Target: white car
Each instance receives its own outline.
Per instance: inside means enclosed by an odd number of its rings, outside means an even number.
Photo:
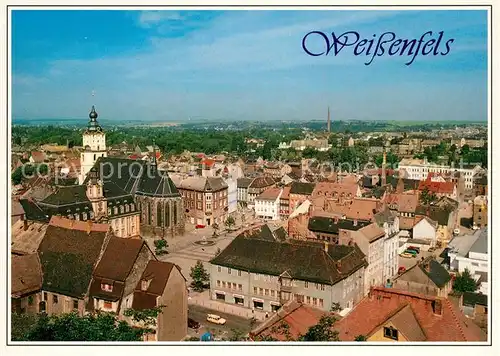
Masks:
[[[460,229],[456,228],[456,230],[455,228],[453,232],[455,235],[459,235],[460,233]]]
[[[226,320],[218,315],[212,314],[208,314],[207,317],[207,321],[212,323],[220,325],[224,325],[226,322]]]

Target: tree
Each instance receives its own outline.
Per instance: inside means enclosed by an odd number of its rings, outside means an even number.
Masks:
[[[430,192],[426,186],[422,191],[420,197],[420,201],[425,205],[429,205],[429,204],[434,202],[437,201],[437,197],[435,193],[434,192]]]
[[[200,292],[202,292],[204,289],[209,283],[209,275],[207,271],[205,269],[202,262],[198,260],[195,266],[192,267],[191,270],[190,276],[193,280],[191,284],[195,291]]]
[[[225,222],[225,225],[229,228],[227,229],[231,229],[231,227],[235,225],[235,221],[234,217],[230,216],[229,215]]]
[[[354,341],[367,341],[367,337],[364,335],[359,335],[355,337]]]
[[[319,322],[315,325],[309,328],[307,332],[299,337],[297,341],[339,341],[338,331],[334,330],[333,326],[336,320],[333,316],[328,315],[326,316],[322,316]]]
[[[231,329],[231,335],[230,335],[228,340],[231,341],[242,341],[246,339],[244,332],[238,329],[233,329],[235,328]]]
[[[453,289],[456,291],[461,292],[474,292],[477,290],[478,286],[476,282],[472,277],[469,270],[465,269],[462,273],[459,273],[456,277],[453,285]]]
[[[127,322],[118,320],[117,315],[113,313],[101,312],[80,316],[76,313],[49,316],[45,314],[37,314],[33,323],[26,330],[13,330],[12,335],[13,341],[141,341],[143,335],[150,330],[146,328],[137,328],[130,326]],[[19,325],[19,320],[27,317],[16,313],[12,313],[12,326]]]
[[[341,309],[340,303],[336,302],[333,302],[331,306],[331,312],[337,312],[342,310],[342,307]]]
[[[161,255],[168,254],[168,250],[167,252],[166,249],[168,246],[168,244],[166,240],[162,239],[159,239],[154,241],[156,255]]]

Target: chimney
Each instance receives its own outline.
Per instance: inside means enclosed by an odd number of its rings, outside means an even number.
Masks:
[[[325,240],[324,245],[324,249],[325,253],[328,253],[328,244]]]
[[[25,218],[23,224],[23,230],[26,231],[28,230],[28,222]]]
[[[436,315],[440,315],[441,317],[443,313],[442,306],[442,301],[438,299],[437,299],[433,301],[432,300],[432,305],[433,313]]]

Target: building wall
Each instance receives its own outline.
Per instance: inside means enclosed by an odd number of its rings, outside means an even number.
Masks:
[[[274,201],[262,199],[255,199],[255,212],[256,216],[263,218],[274,220],[279,220],[279,201],[280,203],[279,197]]]
[[[39,303],[41,300],[41,293],[33,293],[33,294],[25,296],[21,298],[11,298],[12,302],[12,310],[22,314],[22,313],[35,314],[39,312]]]
[[[83,299],[79,299],[71,297],[56,293],[51,292],[41,291],[39,298],[40,302],[44,301],[46,306],[46,312],[49,316],[54,314],[59,315],[65,313],[69,313],[77,310],[79,315],[83,315],[85,308],[85,302]],[[74,307],[74,302],[78,302],[78,307],[76,310]],[[55,298],[57,298],[57,303],[55,302]]]
[[[484,227],[488,225],[488,209],[486,203],[485,205],[481,204],[474,204],[473,219],[473,224],[478,227],[480,228]]]
[[[157,341],[179,341],[186,337],[188,332],[187,321],[188,317],[187,313],[188,309],[186,281],[179,270],[175,267],[173,267],[171,272],[163,294],[158,300],[159,305],[165,306],[162,310],[158,317],[157,328]]]
[[[448,174],[457,171],[463,173],[465,182],[465,189],[469,190],[473,189],[473,177],[476,172],[475,169],[469,169],[439,165],[428,163],[429,164],[415,165],[399,165],[400,172],[405,171],[408,173],[408,178],[418,180],[425,180],[429,173],[444,173]]]
[[[81,166],[81,174],[79,178],[79,183],[82,184],[85,179],[86,175],[94,165],[96,161],[99,157],[107,157],[106,144],[105,134],[102,132],[98,133],[93,133],[83,134],[83,147],[90,146],[90,151],[83,151],[80,158]]]
[[[143,273],[146,268],[149,261],[155,259],[151,251],[147,246],[146,243],[144,243],[136,259],[128,276],[125,281],[123,296],[125,296],[125,299],[122,308],[128,308],[132,305],[132,300],[131,296],[135,288],[139,282]]]
[[[182,198],[181,197],[171,198],[158,198],[136,195],[135,197],[138,208],[141,212],[140,219],[140,226],[143,231],[157,236],[172,237],[183,234],[185,226],[185,210]],[[161,219],[160,217],[159,213],[161,213]]]
[[[94,310],[101,310],[107,312],[112,312],[117,313],[120,304],[119,301],[111,302],[96,298],[92,298],[93,306],[94,306]]]
[[[236,179],[235,179],[230,178],[225,180],[225,181],[228,186],[227,195],[227,199],[228,215],[237,211],[238,191]]]
[[[431,296],[435,296],[442,297],[446,298],[451,291],[452,287],[452,283],[451,281],[441,288],[437,287],[429,278],[426,283],[424,283],[397,278],[393,282],[393,288],[399,289],[413,293],[421,294]]]
[[[110,220],[110,224],[113,230],[114,234],[118,237],[125,238],[129,238],[135,236],[140,236],[140,212],[136,212],[131,215],[118,217]]]
[[[423,219],[413,227],[413,236],[411,236],[415,239],[422,239],[431,241],[431,246],[435,246],[436,240],[436,228],[431,225],[426,219]]]
[[[283,299],[289,293],[291,299],[300,298],[302,302],[325,311],[330,311],[332,303],[339,303],[341,308],[352,307],[363,298],[364,284],[364,268],[360,269],[344,280],[333,286],[300,280],[293,280],[290,287],[282,287],[279,277],[229,269],[222,266],[210,265],[210,299],[216,300],[230,304],[236,304],[235,297],[243,298],[242,307],[254,309],[254,301],[261,301],[263,305],[263,310],[267,312],[273,312],[272,306],[278,306],[287,301]],[[224,295],[224,300],[217,299],[217,294]]]
[[[394,327],[395,329],[395,325],[391,322],[387,322],[370,336],[367,341],[391,342],[409,341],[413,341],[412,340],[408,340],[402,333],[398,331],[398,339],[397,341],[386,337],[384,335],[384,327]]]
[[[248,202],[248,190],[247,188],[243,188],[239,187],[241,188],[237,188],[237,201],[240,202]]]

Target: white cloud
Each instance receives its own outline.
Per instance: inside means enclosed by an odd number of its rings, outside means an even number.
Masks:
[[[138,22],[141,27],[148,28],[166,21],[176,21],[183,20],[183,16],[179,12],[175,11],[163,10],[165,11],[142,11],[139,16]]]

